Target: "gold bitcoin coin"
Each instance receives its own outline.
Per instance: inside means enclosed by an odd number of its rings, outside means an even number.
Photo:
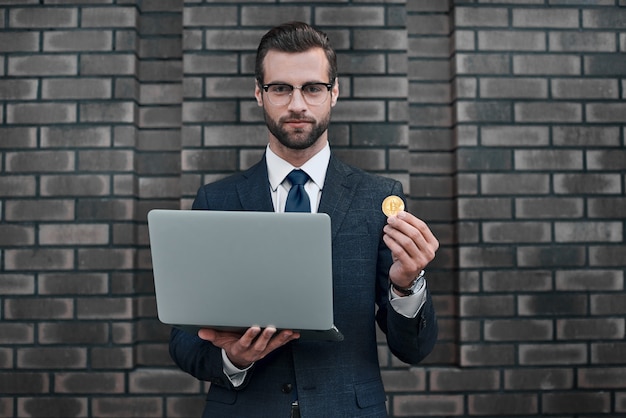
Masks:
[[[385,215],[389,217],[397,215],[398,212],[404,210],[404,204],[403,200],[399,197],[394,195],[390,195],[383,200],[382,205],[382,210]]]

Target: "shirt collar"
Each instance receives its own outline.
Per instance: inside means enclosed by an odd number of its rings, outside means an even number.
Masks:
[[[274,192],[289,173],[295,168],[299,168],[306,172],[319,189],[322,190],[330,157],[330,148],[327,142],[325,147],[316,154],[300,167],[295,167],[275,154],[270,148],[268,143],[266,150],[266,160],[270,185]]]

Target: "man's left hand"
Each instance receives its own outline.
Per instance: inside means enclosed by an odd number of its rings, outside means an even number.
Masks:
[[[383,240],[392,253],[393,263],[389,272],[389,279],[398,286],[407,288],[435,256],[435,253],[439,247],[439,243],[425,222],[405,211],[401,211],[395,216],[388,217],[387,225],[383,228]]]

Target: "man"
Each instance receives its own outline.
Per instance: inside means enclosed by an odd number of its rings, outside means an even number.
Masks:
[[[303,23],[291,22],[272,29],[262,39],[257,52],[255,97],[264,114],[269,133],[269,142],[263,159],[247,171],[201,187],[193,204],[193,209],[224,210],[285,211],[293,202],[290,194],[297,193],[307,211],[327,213],[331,216],[335,323],[346,339],[340,342],[304,341],[295,331],[252,327],[242,335],[204,328],[195,336],[175,329],[171,333],[170,352],[178,366],[199,379],[211,382],[203,417],[387,417],[384,391],[379,368],[376,339],[376,322],[386,335],[389,348],[401,361],[416,364],[429,354],[437,338],[437,325],[430,295],[422,271],[433,258],[439,244],[425,223],[406,211],[387,218],[381,211],[381,202],[389,195],[404,196],[399,182],[370,174],[342,163],[330,153],[327,130],[331,113],[339,94],[335,54],[325,34]],[[289,175],[294,169],[304,175],[303,186]]]

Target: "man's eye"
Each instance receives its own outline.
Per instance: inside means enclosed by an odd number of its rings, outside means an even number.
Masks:
[[[283,93],[289,93],[292,91],[291,90],[290,86],[286,85],[273,85],[270,90],[271,92],[280,94]]]
[[[302,88],[308,93],[311,94],[318,94],[322,92],[322,85],[316,84],[310,84],[312,85],[307,85]]]

